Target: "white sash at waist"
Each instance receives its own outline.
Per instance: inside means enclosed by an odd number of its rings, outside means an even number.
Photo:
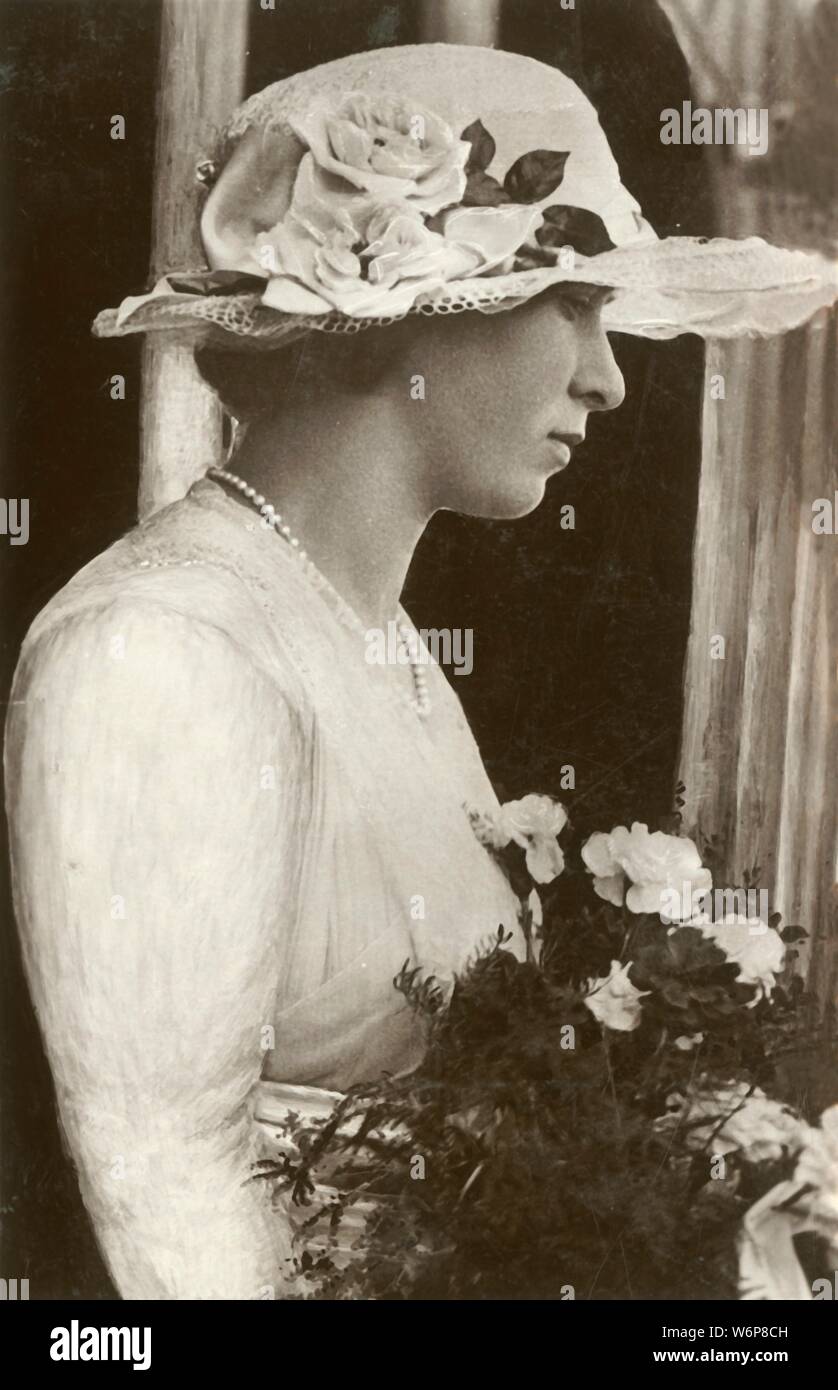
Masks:
[[[285,1219],[290,1224],[297,1255],[304,1249],[314,1253],[328,1253],[338,1267],[345,1267],[352,1258],[355,1247],[364,1230],[367,1217],[377,1207],[374,1199],[355,1199],[345,1210],[337,1227],[331,1228],[328,1211],[340,1197],[338,1189],[325,1183],[317,1183],[309,1205],[295,1204],[287,1193],[278,1192],[275,1204],[278,1219]],[[303,1122],[327,1118],[342,1094],[320,1088],[263,1080],[256,1086],[253,1098],[253,1116],[261,1156],[266,1159],[278,1159],[298,1152],[288,1132],[288,1118],[293,1114]],[[324,1208],[323,1216],[309,1224],[318,1207]]]
[[[314,1087],[277,1082],[269,1080],[261,1080],[255,1088],[253,1116],[257,1123],[268,1128],[282,1124],[292,1112],[298,1114],[302,1120],[324,1118],[329,1115],[333,1107],[341,1098],[341,1093]]]

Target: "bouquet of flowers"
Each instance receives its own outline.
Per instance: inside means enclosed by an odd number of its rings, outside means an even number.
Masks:
[[[546,796],[507,803],[492,818],[471,812],[475,832],[502,862],[520,898],[526,950],[512,950],[512,936],[500,929],[448,988],[406,966],[395,983],[427,1023],[427,1052],[417,1071],[352,1088],[325,1120],[288,1119],[289,1152],[264,1170],[304,1212],[302,1226],[313,1238],[298,1260],[301,1296],[380,1299],[705,1299],[812,1297],[812,1279],[838,1239],[838,1105],[815,1126],[792,1104],[791,1064],[815,1041],[817,1026],[801,980],[791,969],[802,930],[757,913],[756,869],[735,894],[712,890],[713,845],[698,847],[680,831],[679,812],[659,831],[637,823],[574,844],[563,807]],[[791,1237],[808,1231],[810,1274],[804,1275]]]

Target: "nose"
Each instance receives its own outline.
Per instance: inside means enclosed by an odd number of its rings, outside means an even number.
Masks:
[[[597,323],[580,336],[576,367],[569,389],[569,394],[582,403],[588,411],[605,411],[614,409],[621,404],[625,396],[625,385],[623,376],[616,363],[609,340],[601,324]]]

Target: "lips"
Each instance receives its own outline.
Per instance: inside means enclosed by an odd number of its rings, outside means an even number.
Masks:
[[[556,447],[562,468],[567,466],[570,462],[572,449],[584,440],[584,435],[577,433],[569,433],[554,431],[547,436]]]
[[[549,437],[561,470],[569,464],[571,457],[571,452],[570,447],[556,436],[549,436]]]

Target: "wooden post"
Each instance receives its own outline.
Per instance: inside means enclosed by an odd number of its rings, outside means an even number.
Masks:
[[[833,783],[838,754],[834,667],[838,646],[834,537],[813,530],[813,503],[833,497],[838,484],[834,436],[834,384],[838,370],[838,311],[834,309],[784,337],[713,344],[707,351],[707,384],[722,383],[723,393],[706,390],[698,522],[695,537],[691,633],[687,656],[680,776],[686,785],[685,826],[717,838],[729,887],[740,886],[742,870],[760,865],[759,883],[787,922],[798,922],[811,934],[799,961],[821,1001],[838,1005],[838,891],[835,884],[838,817]],[[696,98],[705,107],[752,105],[774,114],[782,104],[793,111],[787,127],[773,125],[765,160],[750,161],[711,146],[720,235],[761,235],[772,243],[816,249],[830,257],[838,189],[832,145],[821,129],[835,88],[827,7],[786,4],[784,0],[755,0],[747,6],[718,5],[715,0],[662,0],[690,65]],[[724,659],[711,659],[711,640],[725,638]]]
[[[716,835],[727,879],[717,886],[741,887],[743,870],[759,865],[759,886],[769,890],[771,907],[810,932],[810,949],[803,952],[812,985],[824,1001],[835,998],[838,957],[835,916],[834,861],[838,814],[831,783],[838,756],[838,725],[834,713],[834,663],[836,650],[834,537],[813,532],[813,502],[819,497],[832,498],[838,479],[829,457],[833,388],[838,362],[838,317],[834,313],[779,339],[715,344],[708,349],[707,372],[726,383],[726,399],[704,399],[704,445],[694,557],[693,607],[687,661],[680,775],[686,786],[685,824],[689,830]]]
[[[205,264],[198,233],[200,186],[195,177],[195,166],[244,94],[248,0],[163,0],[154,193],[151,273],[154,280],[168,270],[195,268]],[[184,495],[194,481],[219,457],[221,442],[221,411],[214,396],[197,375],[190,347],[168,334],[149,337],[143,356],[143,396],[141,408],[139,514],[141,518]]]
[[[492,47],[496,44],[499,27],[501,0],[423,0],[420,29],[422,42],[444,42]]]

